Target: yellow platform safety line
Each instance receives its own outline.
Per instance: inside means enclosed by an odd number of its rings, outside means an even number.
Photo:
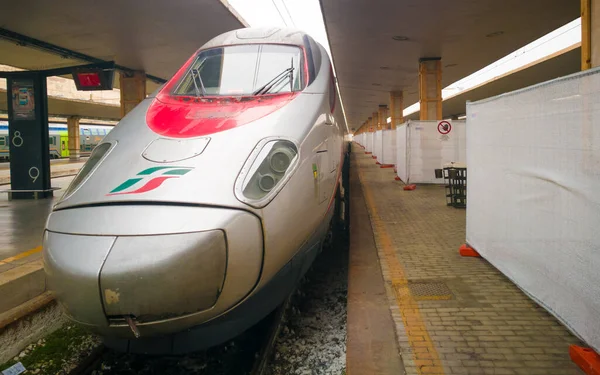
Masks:
[[[390,272],[391,281],[396,300],[403,322],[415,365],[419,374],[434,374],[443,375],[444,371],[438,354],[426,328],[424,320],[420,313],[417,301],[411,294],[402,264],[398,260],[392,242],[385,225],[379,216],[370,189],[364,182],[362,171],[358,169],[359,176],[363,189],[367,205],[369,210],[375,237],[385,256],[380,260],[386,264]]]
[[[0,260],[0,263],[10,263],[15,261],[26,257],[37,253],[42,251],[42,246],[39,246],[21,253],[11,257]]]

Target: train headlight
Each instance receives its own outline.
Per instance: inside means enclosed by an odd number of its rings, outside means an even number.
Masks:
[[[100,144],[93,149],[89,158],[76,176],[72,181],[63,195],[61,201],[65,200],[75,192],[88,178],[106,156],[116,143],[110,143],[106,142]]]
[[[253,151],[247,161],[239,175],[236,182],[235,189],[236,196],[239,200],[256,208],[260,208],[266,206],[277,194],[291,176],[298,162],[298,149],[294,143],[288,140],[276,138],[270,138],[261,141]]]

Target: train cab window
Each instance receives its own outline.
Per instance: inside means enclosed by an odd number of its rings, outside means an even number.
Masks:
[[[302,48],[287,45],[253,44],[222,47],[205,50],[200,52],[185,74],[175,86],[173,95],[194,96],[249,96],[263,94],[286,93],[303,90],[305,79],[303,61],[304,61]]]

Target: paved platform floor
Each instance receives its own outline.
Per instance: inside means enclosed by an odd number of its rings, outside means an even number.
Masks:
[[[0,273],[4,272],[17,266],[39,259],[41,255],[42,236],[46,221],[51,209],[52,205],[56,203],[74,177],[52,178],[52,186],[62,188],[54,192],[54,197],[50,199],[30,200],[15,200],[9,201],[7,194],[0,194]]]
[[[363,149],[353,143],[352,174],[357,173],[360,178],[385,284],[387,300],[395,327],[397,342],[407,374],[467,374],[580,375],[584,373],[569,359],[568,350],[570,344],[583,344],[553,317],[529,298],[490,264],[481,258],[461,257],[458,253],[459,246],[465,241],[465,210],[446,206],[443,187],[420,185],[413,191],[403,191],[401,182],[395,182],[393,169],[380,169],[370,155],[365,155]],[[352,343],[349,336],[349,356]],[[351,222],[351,226],[356,227],[357,222]],[[349,323],[351,309],[349,305]]]

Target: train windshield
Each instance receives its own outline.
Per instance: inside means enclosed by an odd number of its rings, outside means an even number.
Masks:
[[[301,48],[287,45],[254,44],[250,45],[229,46],[201,51],[186,73],[175,87],[173,95],[192,96],[245,96],[284,93],[302,90],[305,80],[303,66],[303,52]]]

